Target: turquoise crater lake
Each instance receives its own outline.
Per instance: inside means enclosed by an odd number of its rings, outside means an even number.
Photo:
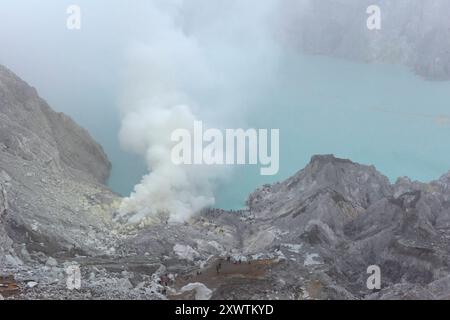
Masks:
[[[415,75],[405,67],[389,65],[356,63],[338,59],[316,56],[296,55],[285,59],[279,65],[275,76],[264,82],[263,86],[254,88],[253,96],[260,90],[259,97],[252,99],[247,111],[242,111],[247,127],[280,129],[280,170],[276,176],[259,176],[259,166],[236,166],[230,179],[219,184],[216,191],[217,207],[232,209],[243,207],[248,194],[260,185],[285,179],[304,167],[314,154],[334,154],[339,157],[348,158],[356,162],[374,165],[394,182],[397,177],[406,176],[423,181],[435,179],[450,170],[450,82],[435,82],[425,80]],[[130,156],[110,148],[109,153],[113,168],[110,184],[111,188],[124,195],[128,195],[146,169],[142,161],[133,158],[135,163],[130,165]]]

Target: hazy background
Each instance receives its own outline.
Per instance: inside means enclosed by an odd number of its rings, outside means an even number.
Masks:
[[[142,61],[142,73],[153,76],[152,69],[161,61],[175,80],[176,87],[189,95],[195,115],[216,126],[280,128],[281,140],[280,174],[273,177],[260,177],[256,167],[236,168],[230,179],[217,182],[217,206],[240,207],[248,193],[261,184],[285,178],[304,166],[314,153],[331,153],[360,162],[374,165],[392,180],[404,175],[423,180],[434,179],[450,169],[450,82],[427,81],[413,73],[407,66],[427,74],[447,69],[438,63],[446,57],[445,50],[436,49],[434,43],[443,43],[447,28],[445,14],[429,1],[426,10],[416,2],[405,12],[407,1],[399,1],[385,13],[389,18],[379,34],[366,31],[364,3],[352,0],[347,2],[357,3],[350,12],[343,4],[347,1],[332,1],[329,15],[324,1],[320,6],[320,23],[308,16],[308,20],[299,19],[305,11],[312,12],[309,1],[220,1],[192,0],[183,5],[184,1],[105,1],[18,0],[0,2],[0,62],[35,87],[54,109],[67,113],[88,130],[102,144],[114,167],[109,185],[117,191],[127,196],[146,171],[144,158],[121,151],[118,138],[124,93],[136,79],[130,81],[130,49],[144,45],[137,55],[137,63],[131,62],[131,70],[139,69]],[[82,10],[82,28],[78,31],[66,30],[66,10],[69,4],[78,4]],[[175,36],[161,36],[158,30],[166,30],[165,18],[176,23]],[[163,48],[161,56],[152,55],[150,64],[145,61],[147,47]],[[351,58],[359,63],[329,57],[306,55],[302,51]],[[193,42],[195,49],[179,46],[178,36]],[[304,21],[315,27],[314,32],[305,33]],[[394,28],[394,21],[404,22],[409,28]],[[163,16],[154,13],[155,4],[165,12]],[[395,12],[411,14],[411,22],[407,16],[396,17]],[[200,65],[205,65],[206,74],[198,74]],[[439,20],[440,31],[430,24]],[[416,22],[418,14],[424,19]]]

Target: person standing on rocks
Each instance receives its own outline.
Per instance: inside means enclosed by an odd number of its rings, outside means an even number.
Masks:
[[[221,268],[221,265],[222,267],[221,262],[219,262],[216,267],[217,274],[221,273],[220,272]]]

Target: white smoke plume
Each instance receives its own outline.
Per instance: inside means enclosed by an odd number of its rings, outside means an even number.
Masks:
[[[234,113],[246,106],[242,97],[248,86],[264,79],[264,70],[268,73],[274,53],[273,46],[265,30],[273,1],[268,1],[263,5],[258,1],[214,1],[208,0],[152,1],[148,13],[148,25],[145,31],[145,39],[134,44],[129,53],[129,67],[126,73],[125,93],[122,100],[122,125],[120,133],[121,144],[125,149],[145,156],[149,172],[134,189],[133,193],[123,200],[120,210],[121,215],[128,217],[130,222],[137,222],[146,217],[167,213],[172,221],[182,222],[203,208],[214,204],[214,184],[223,174],[222,168],[193,165],[175,166],[171,160],[171,150],[174,143],[170,141],[172,131],[179,128],[191,129],[196,118],[209,125],[223,124],[227,119],[242,118],[242,110],[238,118]]]

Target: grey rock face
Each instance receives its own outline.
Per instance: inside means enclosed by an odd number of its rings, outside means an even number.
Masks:
[[[0,130],[0,146],[2,151],[26,161],[40,162],[41,164],[53,169],[63,169],[73,175],[80,175],[103,184],[109,176],[111,166],[103,150],[90,136],[87,131],[77,125],[68,117],[61,113],[57,113],[50,109],[46,102],[40,98],[35,90],[4,67],[0,65],[0,119],[1,123]]]
[[[448,198],[448,174],[429,184],[413,182],[406,178],[400,179],[393,185],[373,168],[328,156],[314,156],[307,167],[291,178],[281,183],[261,188],[250,196],[248,202],[250,211],[255,215],[260,233],[276,229],[271,245],[292,256],[292,246],[297,245],[296,253],[315,254],[316,265],[322,267],[316,275],[333,281],[324,283],[323,288],[337,287],[359,298],[413,298],[436,298],[448,295],[450,288],[444,280],[449,274],[450,242],[449,224],[450,208]],[[366,287],[367,269],[371,264],[381,267],[383,282],[383,291],[373,296]],[[432,285],[440,282],[440,292],[435,296],[429,292]],[[336,297],[336,293],[327,292],[324,297]]]
[[[110,169],[110,164],[101,147],[81,128],[65,115],[54,112],[37,94],[36,90],[28,85],[4,67],[0,66],[0,234],[3,243],[7,237],[17,244],[26,244],[29,251],[41,251],[51,254],[71,254],[102,249],[106,244],[102,244],[102,239],[91,237],[100,229],[106,228],[110,217],[108,206],[118,198],[101,184],[107,179]]]
[[[400,63],[406,65],[422,76],[437,80],[450,80],[450,21],[445,13],[450,11],[450,3],[445,0],[439,0],[430,2],[418,0],[384,0],[375,2],[381,8],[382,25],[381,30],[371,31],[366,26],[366,21],[369,16],[366,12],[367,7],[375,3],[369,0],[328,0],[324,1],[304,0],[287,0],[283,5],[292,9],[283,16],[285,43],[307,53],[327,55],[361,61],[370,62]]]
[[[361,214],[374,203],[392,194],[392,189],[387,178],[378,173],[374,167],[364,166],[353,163],[349,160],[337,159],[330,155],[325,156],[314,156],[306,168],[284,182],[261,188],[249,196],[247,203],[252,214],[261,219],[270,221],[272,225],[288,231],[293,238],[301,235],[308,231],[319,230],[325,241],[333,242],[344,235],[344,226]]]

